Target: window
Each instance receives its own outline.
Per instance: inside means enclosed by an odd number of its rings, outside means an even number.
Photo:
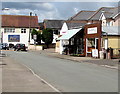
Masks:
[[[87,42],[87,52],[92,52],[92,49],[95,49],[95,38],[88,38],[86,42]]]
[[[21,32],[22,33],[26,33],[26,29],[23,29],[22,27]]]
[[[109,26],[110,26],[110,22],[107,22],[106,25]]]
[[[113,21],[111,21],[110,24],[110,26],[113,26]]]
[[[54,30],[54,34],[58,35],[59,33],[59,31],[58,30]]]
[[[4,28],[4,33],[14,33],[15,32],[15,28]]]

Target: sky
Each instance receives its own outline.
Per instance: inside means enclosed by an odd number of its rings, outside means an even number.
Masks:
[[[118,5],[118,1],[114,2],[112,2],[108,0],[108,2],[102,2],[104,1],[98,2],[78,2],[80,1],[75,2],[74,0],[71,2],[72,1],[66,2],[50,2],[44,1],[46,2],[30,1],[28,2],[27,0],[25,3],[25,0],[21,2],[19,1],[20,2],[16,1],[18,2],[8,0],[8,1],[0,3],[2,4],[2,8],[9,8],[9,10],[4,10],[3,9],[2,14],[13,15],[29,15],[31,11],[33,16],[34,15],[37,14],[39,22],[41,22],[45,19],[51,19],[66,20],[74,15],[80,11],[85,10],[90,10],[94,11],[102,7],[117,7]]]

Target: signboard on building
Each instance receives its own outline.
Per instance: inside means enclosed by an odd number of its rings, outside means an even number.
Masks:
[[[8,35],[8,42],[20,42],[20,35]]]
[[[37,40],[37,35],[33,35],[33,39],[36,40]]]
[[[92,27],[94,28],[88,28],[87,30],[87,34],[96,34],[97,32],[97,27]]]
[[[92,57],[98,57],[98,49],[92,49]]]

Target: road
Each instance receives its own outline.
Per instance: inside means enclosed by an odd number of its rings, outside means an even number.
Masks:
[[[92,64],[84,63],[80,63],[73,61],[62,59],[51,57],[47,56],[43,54],[39,54],[30,52],[21,52],[9,51],[5,51],[6,55],[12,58],[18,62],[25,65],[29,68],[33,70],[34,72],[35,73],[49,83],[60,91],[65,92],[117,92],[118,90],[118,70],[114,69],[107,68]]]

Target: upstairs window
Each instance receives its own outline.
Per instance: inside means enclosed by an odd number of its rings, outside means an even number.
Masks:
[[[15,32],[15,28],[4,28],[4,33],[14,33]]]
[[[26,33],[26,29],[22,28],[21,31],[21,33]]]

